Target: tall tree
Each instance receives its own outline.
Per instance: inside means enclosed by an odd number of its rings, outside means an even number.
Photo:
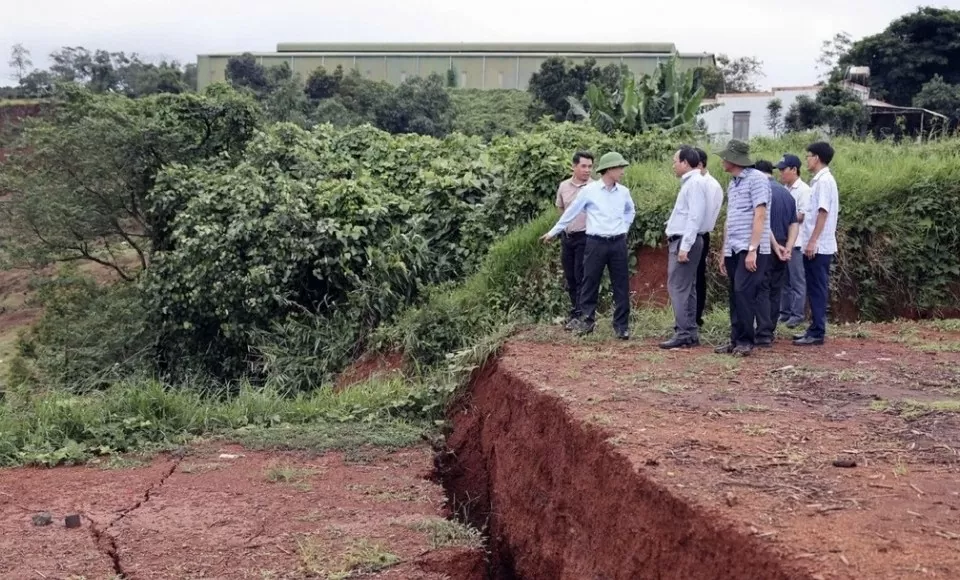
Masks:
[[[783,104],[780,98],[773,98],[767,104],[767,127],[772,132],[775,137],[779,135],[782,130],[782,116]]]
[[[601,69],[596,63],[595,59],[589,58],[578,64],[558,56],[548,58],[542,63],[540,69],[532,75],[527,89],[533,98],[528,117],[534,120],[545,115],[557,121],[562,121],[572,118],[568,97],[583,98],[589,84],[596,83],[611,93],[620,86],[623,68],[612,64]]]
[[[442,76],[435,73],[426,78],[416,77],[408,79],[389,95],[383,105],[376,113],[377,127],[392,133],[413,133],[441,137],[449,133],[453,114],[453,107]]]
[[[160,168],[173,164],[190,164],[226,153],[239,153],[258,128],[259,111],[255,103],[229,89],[214,86],[202,94],[160,95],[135,100],[117,94],[101,94],[67,83],[59,89],[58,105],[49,115],[28,120],[23,129],[20,144],[4,163],[4,171],[0,173],[0,190],[10,193],[0,204],[0,227],[4,232],[4,248],[18,261],[26,263],[90,260],[110,267],[129,280],[147,263],[152,252],[167,247],[170,223],[183,203],[181,199],[151,197],[152,187]],[[122,254],[128,250],[139,257],[138,266],[131,267]],[[179,192],[189,198],[190,192]]]
[[[924,84],[937,75],[941,75],[945,82],[951,84],[960,83],[960,11],[940,8],[923,7],[894,21],[881,33],[861,39],[853,44],[848,52],[839,59],[840,66],[869,66],[871,71],[870,84],[874,96],[900,106],[909,106]]]
[[[826,82],[832,75],[842,80],[843,76],[838,69],[838,65],[841,59],[846,56],[852,47],[853,41],[849,33],[841,31],[828,40],[823,41],[821,48],[821,52],[816,61],[816,68],[820,79]]]
[[[758,79],[764,76],[762,61],[755,57],[741,57],[734,59],[725,54],[718,54],[716,58],[717,67],[703,67],[698,69],[698,81],[704,87],[707,97],[711,98],[721,93],[733,93],[756,92]]]
[[[11,49],[11,56],[8,64],[14,71],[12,78],[17,80],[18,84],[22,84],[22,82],[28,73],[28,71],[33,65],[30,55],[30,51],[24,47],[22,43],[16,43]]]
[[[306,94],[311,100],[318,101],[322,99],[330,98],[337,94],[344,75],[343,67],[339,65],[332,74],[328,73],[325,67],[321,66],[314,70],[308,78],[306,85]]]
[[[225,74],[227,81],[237,87],[243,87],[251,89],[257,94],[261,94],[267,90],[269,85],[266,70],[256,59],[251,53],[245,53],[241,55],[232,57],[228,60],[226,67]]]

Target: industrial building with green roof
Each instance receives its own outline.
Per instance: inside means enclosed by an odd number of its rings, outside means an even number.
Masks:
[[[275,53],[252,53],[262,65],[269,66],[287,63],[305,78],[320,66],[331,72],[339,65],[346,71],[355,69],[366,78],[386,81],[396,85],[413,76],[425,76],[436,73],[446,76],[449,70],[454,70],[458,87],[484,89],[526,89],[530,78],[547,58],[560,55],[576,62],[592,57],[600,67],[610,64],[623,64],[636,74],[651,73],[660,62],[677,56],[682,68],[715,66],[714,55],[678,53],[673,43],[586,44],[562,43],[506,43],[502,44],[480,43],[392,43],[380,44],[348,43],[279,43]],[[225,80],[226,61],[240,53],[198,55],[198,88]]]

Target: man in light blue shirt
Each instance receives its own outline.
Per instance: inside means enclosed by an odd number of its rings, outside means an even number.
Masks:
[[[666,232],[669,252],[668,267],[668,289],[675,316],[674,336],[659,346],[664,349],[685,348],[699,345],[699,328],[697,324],[697,270],[703,250],[703,237],[700,231],[707,211],[709,191],[707,182],[697,168],[701,163],[700,156],[696,150],[684,145],[674,154],[673,169],[681,181],[681,187],[671,215],[666,224]]]
[[[582,210],[586,212],[586,231],[587,239],[583,262],[584,274],[581,289],[581,303],[582,319],[575,329],[579,335],[593,332],[601,279],[605,266],[609,272],[615,305],[613,325],[616,336],[623,341],[629,339],[629,265],[626,235],[635,217],[635,206],[628,188],[620,184],[625,168],[629,165],[620,153],[610,152],[601,156],[597,169],[602,178],[584,187],[574,201],[566,209],[555,226],[540,239],[546,243],[550,241],[564,230]]]

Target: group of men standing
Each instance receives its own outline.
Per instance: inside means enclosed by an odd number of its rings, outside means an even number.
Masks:
[[[797,346],[818,345],[824,342],[830,265],[836,250],[836,231],[839,208],[838,189],[829,167],[835,152],[825,141],[811,144],[806,151],[806,165],[813,178],[809,187],[800,177],[801,162],[798,156],[786,153],[777,164],[751,158],[748,144],[734,139],[717,155],[732,178],[727,191],[727,213],[718,271],[729,279],[730,340],[715,351],[740,356],[749,355],[755,347],[771,347],[778,322],[794,329],[803,323],[807,298],[810,302],[811,322],[806,332],[793,336]],[[596,305],[603,268],[609,269],[615,305],[613,327],[618,338],[629,339],[629,274],[626,235],[636,213],[629,189],[619,183],[628,164],[619,153],[606,153],[596,166],[601,180],[590,181],[594,158],[589,152],[577,152],[573,158],[573,176],[559,185],[555,204],[564,212],[559,221],[542,239],[546,241],[563,234],[562,261],[571,307],[566,329],[582,333],[594,331]],[[659,346],[669,349],[699,346],[706,296],[707,264],[712,233],[723,203],[723,189],[707,170],[708,154],[701,149],[683,145],[673,156],[673,169],[682,184],[665,230],[669,249],[668,290],[675,315],[674,335]],[[779,171],[780,182],[773,177],[774,169]]]

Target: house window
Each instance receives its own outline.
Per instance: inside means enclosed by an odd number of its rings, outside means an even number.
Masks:
[[[732,138],[738,140],[745,141],[749,140],[749,131],[750,112],[733,112],[733,131]]]
[[[462,71],[460,75],[460,87],[462,88],[466,88],[467,86],[467,72],[463,71]]]

